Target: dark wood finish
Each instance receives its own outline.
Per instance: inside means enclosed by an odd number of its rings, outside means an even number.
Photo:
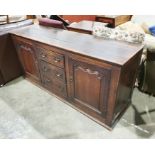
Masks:
[[[43,60],[54,65],[59,67],[64,68],[64,56],[54,52],[55,51],[49,50],[47,48],[47,50],[43,48],[40,47],[36,49],[39,51],[37,52],[39,59]]]
[[[131,102],[131,98],[136,75],[137,70],[143,46],[140,44],[134,44],[111,40],[106,40],[102,38],[97,38],[91,35],[90,35],[51,28],[47,28],[35,25],[12,32],[11,32],[13,40],[22,40],[24,46],[24,42],[29,43],[33,46],[34,53],[36,53],[37,57],[39,72],[38,78],[41,78],[40,86],[42,86],[51,92],[64,99],[69,102],[71,106],[75,108],[100,124],[108,128],[112,128],[119,119]],[[62,57],[61,61],[53,63],[53,57]],[[46,56],[41,57],[44,53]],[[17,42],[15,41],[15,45],[17,46]],[[30,61],[33,61],[30,57]]]
[[[14,39],[15,45],[16,45],[16,49],[17,49],[21,64],[22,64],[23,69],[25,73],[25,76],[27,76],[33,80],[37,82],[40,82],[40,79],[38,65],[37,66],[38,61],[37,61],[33,45],[32,43],[27,41],[23,39],[22,40]]]
[[[9,81],[21,75],[22,75],[22,71],[20,65],[13,43],[9,34],[7,33],[5,34],[0,35],[0,72],[1,76],[0,81],[0,85],[4,85],[5,84]]]
[[[122,66],[123,65],[127,62],[136,54],[139,49],[143,47],[141,44],[129,43],[121,41],[109,40],[97,37],[92,36],[94,35],[89,35],[85,34],[72,32],[70,31],[52,28],[47,27],[38,25],[33,25],[26,28],[22,28],[17,30],[18,31],[13,31],[10,33],[26,38],[42,43],[47,44],[53,46],[49,48],[48,52],[49,51],[54,49],[55,52],[60,53],[64,50],[70,51],[70,56],[71,54],[72,53],[77,55],[81,55],[94,59],[91,61],[98,60],[97,62],[101,62],[107,64],[113,64],[118,66]],[[36,47],[39,46],[38,44]],[[53,47],[58,47],[56,48]]]
[[[26,20],[24,21],[23,21],[15,23],[0,25],[0,75],[1,73],[0,81],[0,85],[3,85],[12,80],[22,75],[22,71],[19,60],[17,55],[16,50],[12,41],[11,37],[9,33],[9,31],[17,28],[33,24],[31,20]]]
[[[115,104],[113,113],[111,114],[111,118],[107,119],[108,120],[107,124],[114,123],[116,123],[119,118],[123,115],[123,111],[125,111],[128,107],[132,101],[131,102],[133,89],[134,88],[134,84],[136,79],[138,69],[137,65],[138,67],[141,57],[142,50],[138,53],[123,66],[122,67],[120,72],[119,70],[119,83],[118,83],[116,104]],[[117,75],[115,75],[115,80],[117,79]],[[113,116],[113,120],[111,123],[111,119]],[[111,109],[108,110],[111,111]]]
[[[40,67],[41,73],[47,77],[50,77],[54,79],[59,80],[63,82],[67,81],[66,80],[65,77],[65,73],[63,69],[55,66],[43,61],[40,61]]]
[[[92,34],[93,26],[101,24],[105,26],[109,25],[106,23],[97,22],[93,21],[88,21],[84,20],[82,21],[81,21],[77,23],[70,24],[67,28],[69,31],[73,31],[81,33]]]
[[[74,60],[69,60],[69,75],[70,80],[71,94],[70,99],[76,104],[80,105],[83,109],[88,108],[86,109],[101,115],[106,116],[107,103],[108,91],[110,76],[110,69],[103,68],[97,67],[93,65],[89,65],[89,64]]]
[[[64,67],[64,55],[60,54],[58,49],[52,48],[48,48],[47,46],[35,44],[34,46],[36,46],[36,51],[39,63],[40,73],[43,86],[49,90],[50,91],[59,96],[63,98],[67,98],[66,81],[66,77]]]
[[[59,96],[67,98],[65,97],[67,97],[66,84],[66,77],[64,69],[55,66],[42,60],[38,61],[40,62],[40,72],[43,85],[45,87]]]
[[[109,26],[114,28],[115,27],[128,21],[131,19],[131,15],[119,15],[109,16],[103,15],[100,15],[96,16],[96,21],[107,23],[109,23]]]
[[[50,91],[55,94],[61,97],[66,98],[67,97],[66,84],[63,83],[55,80],[55,79],[50,78],[52,77],[47,77],[43,75],[42,76],[42,85]]]

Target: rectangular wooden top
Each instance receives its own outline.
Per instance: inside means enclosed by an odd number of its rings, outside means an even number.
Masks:
[[[36,41],[43,43],[63,49],[68,50],[74,53],[84,55],[88,57],[94,58],[97,59],[118,65],[120,66],[125,64],[127,62],[143,48],[143,44],[138,44],[130,43],[119,41],[104,39],[100,37],[96,37],[92,35],[84,34],[65,30],[48,27],[37,25],[33,25],[11,31],[10,33],[19,36]]]

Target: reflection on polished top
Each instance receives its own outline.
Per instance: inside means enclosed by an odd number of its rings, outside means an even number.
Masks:
[[[50,45],[54,46],[71,51],[72,52],[77,53],[82,55],[86,55],[86,56],[95,58],[99,60],[104,61],[118,65],[123,65],[128,62],[129,58],[130,59],[140,51],[143,47],[143,45],[139,44],[130,43],[112,40],[107,40],[102,38],[98,38],[92,35],[90,35],[64,30],[47,27],[37,25],[33,25],[31,26],[27,26],[27,27],[12,31],[11,33],[20,36],[40,42]]]
[[[92,32],[94,26],[106,26],[109,24],[100,22],[92,21],[82,20],[84,21],[81,21],[77,23],[75,22],[69,25],[67,28],[83,30],[90,31]]]

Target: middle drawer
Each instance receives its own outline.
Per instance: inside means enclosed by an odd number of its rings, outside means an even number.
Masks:
[[[43,60],[54,65],[58,67],[64,68],[64,56],[61,54],[54,52],[50,50],[50,51],[43,48],[39,48],[41,47],[37,48],[38,51],[37,54],[40,60]]]
[[[42,60],[40,60],[40,65],[41,73],[42,75],[47,77],[51,79],[51,78],[62,82],[65,83],[66,83],[65,73],[64,70],[58,67],[52,65]]]

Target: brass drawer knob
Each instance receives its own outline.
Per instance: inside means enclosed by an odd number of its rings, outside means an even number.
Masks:
[[[63,75],[61,74],[56,74],[57,77],[61,77]]]
[[[54,59],[54,63],[55,61],[56,63],[61,61],[61,58],[57,57],[55,57]]]
[[[42,53],[41,57],[44,58],[47,56],[43,54]]]

